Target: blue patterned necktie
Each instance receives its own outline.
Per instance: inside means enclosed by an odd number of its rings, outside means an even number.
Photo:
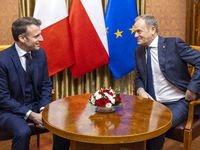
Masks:
[[[151,97],[155,100],[156,100],[155,95],[153,83],[152,69],[151,66],[151,55],[150,51],[151,47],[147,47],[147,66],[146,64],[147,72],[147,91]]]
[[[26,71],[28,75],[30,78],[31,80],[32,78],[33,72],[34,70],[32,62],[32,59],[30,57],[30,53],[26,53],[24,56],[26,57]]]

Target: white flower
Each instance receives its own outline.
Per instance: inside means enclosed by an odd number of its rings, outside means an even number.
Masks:
[[[115,104],[116,102],[117,101],[113,98],[110,99],[110,100],[112,104]]]
[[[94,104],[95,104],[95,100],[96,101],[93,95],[91,97],[91,103]]]
[[[100,98],[102,98],[102,96],[103,95],[99,94],[99,90],[95,92],[94,95],[94,96],[96,99],[97,100]]]
[[[105,107],[109,108],[113,105],[111,103],[107,103]]]
[[[114,97],[107,93],[104,93],[108,98],[110,100],[112,104],[115,104],[115,99],[113,98]]]
[[[96,97],[97,100],[103,97],[102,96],[101,94],[97,94]]]
[[[110,89],[110,93],[111,92],[114,94],[115,93],[113,89]]]
[[[116,97],[115,91],[112,89],[109,91],[113,93],[113,97]]]
[[[94,95],[95,96],[99,95],[99,90],[95,92]]]

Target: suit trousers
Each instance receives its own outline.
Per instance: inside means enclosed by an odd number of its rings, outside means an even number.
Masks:
[[[9,133],[13,137],[12,144],[12,150],[29,150],[29,146],[30,142],[31,131],[25,119],[24,118],[19,116],[15,114],[10,113],[9,116],[5,122],[4,126],[4,130]],[[37,113],[38,107],[37,105],[33,105],[32,107],[32,111]]]
[[[196,115],[200,115],[200,104],[196,105],[194,107],[194,114]],[[196,98],[197,99],[195,100],[200,99],[200,94],[197,94]]]
[[[8,118],[5,123],[5,131],[11,134],[13,138],[12,143],[12,150],[29,150],[29,146],[30,142],[31,131],[25,119],[18,116],[14,114],[11,114]],[[70,142],[70,140],[62,138],[63,137],[56,136],[55,139],[53,147],[53,150],[69,150]]]
[[[174,128],[175,127],[182,122],[187,120],[188,114],[188,110],[189,102],[187,101],[184,98],[182,99],[178,101],[163,103],[163,105],[164,105],[170,109],[172,113],[173,117],[172,120],[172,124],[171,128]],[[157,137],[149,140],[147,140],[147,150],[161,150],[163,146],[165,139],[165,134],[162,135]]]
[[[29,145],[30,141],[31,131],[25,119],[18,116],[14,114],[11,114],[8,118],[5,123],[5,131],[11,134],[13,138],[12,143],[12,150],[29,150]]]

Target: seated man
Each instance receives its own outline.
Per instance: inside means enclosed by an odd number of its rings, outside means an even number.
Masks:
[[[187,120],[189,100],[190,101],[197,99],[200,92],[200,52],[194,49],[188,45],[179,38],[163,38],[158,35],[158,24],[156,19],[151,15],[146,14],[139,16],[134,20],[136,21],[134,26],[135,34],[139,47],[135,49],[134,55],[135,57],[135,65],[136,77],[135,81],[136,89],[138,95],[143,97],[152,99],[157,101],[163,104],[170,109],[173,115],[172,124],[172,128],[176,126],[182,122]],[[164,143],[164,134],[158,137],[147,141],[147,150],[161,150]],[[192,78],[190,76],[188,69],[187,63],[192,64],[196,68]]]
[[[40,28],[41,21],[31,17],[25,17],[17,20],[13,22],[12,27],[12,32],[15,42],[12,46],[7,49],[0,52],[0,129],[9,133],[13,136],[12,147],[13,150],[28,150],[31,132],[26,120],[30,119],[29,120],[35,123],[38,128],[44,129],[42,121],[41,111],[47,104],[51,102],[52,98],[51,92],[52,90],[52,83],[49,77],[48,71],[47,58],[44,50],[39,47],[40,43],[43,39]],[[60,140],[55,140],[56,142],[60,142]]]

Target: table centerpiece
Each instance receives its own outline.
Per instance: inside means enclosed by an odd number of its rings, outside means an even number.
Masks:
[[[120,96],[120,90],[119,92],[116,88],[114,91],[111,87],[109,89],[103,86],[102,88],[101,88],[93,94],[91,96],[89,100],[89,103],[93,106],[97,106],[96,109],[96,111],[101,112],[111,112],[115,111],[115,107],[113,106],[119,106],[122,102],[122,100]]]

